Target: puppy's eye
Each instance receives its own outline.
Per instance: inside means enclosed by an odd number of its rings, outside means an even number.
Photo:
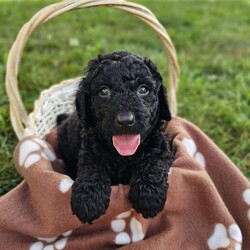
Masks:
[[[111,93],[110,89],[108,87],[104,86],[102,86],[99,90],[99,96],[104,97],[109,97]]]
[[[137,94],[141,96],[144,96],[148,94],[149,92],[149,90],[146,85],[140,85],[137,90]]]

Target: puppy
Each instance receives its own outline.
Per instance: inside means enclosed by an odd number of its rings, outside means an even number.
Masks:
[[[77,111],[68,117],[64,115],[58,117],[58,148],[66,167],[66,171],[75,181],[72,187],[71,207],[73,212],[82,222],[90,223],[104,214],[109,205],[111,185],[124,184],[130,185],[129,197],[133,208],[147,218],[151,218],[157,215],[164,208],[168,186],[167,182],[168,172],[174,157],[170,146],[171,142],[169,137],[164,134],[164,122],[170,120],[171,116],[168,106],[165,89],[162,83],[162,78],[156,67],[149,59],[124,51],[117,51],[109,54],[100,55],[95,59],[90,61],[86,70],[86,77],[82,79],[76,94],[75,106]]]

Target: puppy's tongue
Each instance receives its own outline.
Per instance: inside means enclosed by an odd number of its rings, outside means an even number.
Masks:
[[[125,134],[127,135],[115,135],[112,137],[113,143],[114,146],[120,155],[124,156],[128,156],[133,155],[136,151],[140,143],[140,134],[136,135],[129,135]]]

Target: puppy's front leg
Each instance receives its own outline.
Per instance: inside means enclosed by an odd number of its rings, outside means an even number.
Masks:
[[[165,205],[166,200],[166,196],[168,188],[167,178],[167,174],[169,167],[167,163],[161,160],[157,160],[151,161],[147,159],[139,166],[137,166],[130,181],[130,189],[129,198],[131,202],[134,209],[138,212],[142,214],[144,218],[151,218],[155,216],[162,211]]]
[[[77,215],[80,220],[85,223],[90,223],[94,220],[98,218],[103,214],[104,214],[109,205],[110,196],[111,190],[111,183],[110,178],[104,170],[102,171],[99,166],[93,163],[87,162],[81,162],[85,159],[80,159],[78,164],[84,164],[82,171],[78,171],[78,176],[75,181],[72,187],[71,206],[73,213]]]

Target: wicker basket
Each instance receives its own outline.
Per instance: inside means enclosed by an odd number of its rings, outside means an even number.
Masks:
[[[27,113],[18,90],[18,83],[17,76],[23,50],[29,38],[34,30],[51,19],[68,11],[76,9],[86,8],[100,6],[105,6],[123,10],[136,16],[150,26],[156,33],[162,41],[168,58],[169,64],[168,92],[169,104],[172,114],[175,115],[177,110],[176,99],[176,92],[178,84],[179,69],[174,47],[166,31],[156,18],[152,12],[146,8],[140,5],[120,0],[67,0],[47,6],[34,15],[21,29],[10,51],[8,59],[6,75],[6,87],[10,102],[10,113],[12,125],[18,138],[21,139],[28,134],[33,134],[42,139],[51,129],[55,127],[55,115],[65,112],[73,112],[74,95],[80,78],[66,80],[59,84],[55,85],[49,89],[42,92],[39,99],[35,103],[34,111],[29,116]]]

